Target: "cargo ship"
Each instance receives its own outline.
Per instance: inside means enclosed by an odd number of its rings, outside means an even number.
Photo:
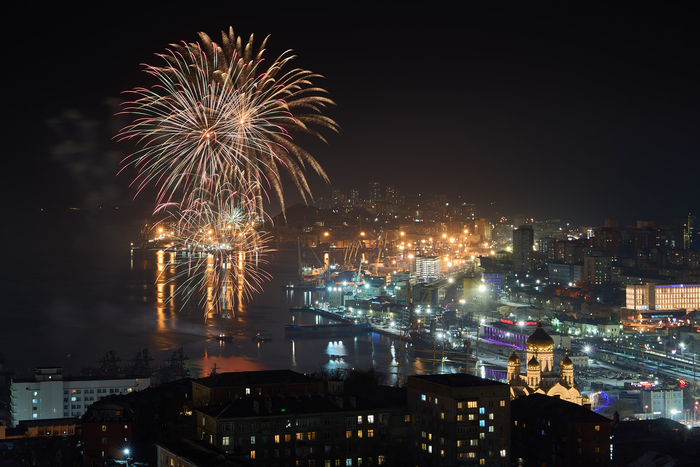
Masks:
[[[345,323],[336,323],[332,324],[313,324],[291,325],[285,325],[285,335],[306,334],[311,334],[313,333],[324,334],[359,333],[364,332],[372,332],[372,325],[368,323],[359,324]]]

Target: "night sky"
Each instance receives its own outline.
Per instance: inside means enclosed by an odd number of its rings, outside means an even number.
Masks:
[[[274,2],[163,3],[150,7],[95,3],[91,9],[78,9],[61,2],[49,7],[11,7],[4,12],[4,66],[6,111],[3,126],[4,182],[12,206],[24,210],[63,206],[135,208],[153,203],[148,197],[133,205],[128,176],[116,176],[120,161],[132,147],[111,139],[126,121],[116,116],[121,91],[154,83],[139,64],[158,63],[156,57],[170,42],[195,41],[200,30],[219,40],[219,31],[230,26],[244,38],[255,32],[257,43],[270,34],[266,56],[270,61],[289,48],[299,56],[294,64],[325,76],[318,82],[338,105],[326,113],[341,125],[341,135],[325,134],[330,144],[304,143],[331,177],[332,187],[346,191],[357,186],[364,196],[370,178],[406,191],[464,196],[484,214],[498,212],[600,225],[607,216],[629,223],[641,219],[671,224],[673,217],[700,210],[700,105],[697,12],[690,2],[660,2],[649,4],[609,2],[595,6],[570,2],[516,6],[505,3],[442,9],[424,1],[414,8],[404,2],[392,7],[357,5],[346,9],[327,2],[318,7],[277,6]],[[331,188],[309,172],[315,197],[329,197]],[[289,206],[300,199],[289,185],[286,199]]]

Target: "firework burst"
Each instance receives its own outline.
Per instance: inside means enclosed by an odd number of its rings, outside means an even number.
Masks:
[[[289,176],[306,201],[312,197],[305,175],[309,167],[327,181],[327,176],[316,160],[291,138],[294,133],[308,134],[325,141],[315,128],[338,130],[336,123],[321,112],[333,103],[322,90],[311,83],[320,76],[299,68],[284,71],[294,57],[287,51],[268,65],[263,58],[267,38],[256,52],[252,35],[246,44],[230,30],[223,33],[220,46],[202,32],[199,43],[174,44],[163,54],[161,66],[145,65],[145,71],[157,81],[151,88],[137,88],[127,93],[133,98],[126,102],[122,113],[133,115],[134,120],[117,135],[118,140],[135,140],[139,149],[122,161],[122,168],[135,167],[137,175],[134,181],[138,192],[150,185],[158,189],[155,214],[166,213],[177,250],[175,278],[180,284],[175,292],[187,301],[200,291],[208,312],[230,304],[236,290],[240,300],[262,290],[262,283],[271,277],[259,268],[268,250],[268,235],[257,230],[266,216],[262,199],[269,200],[271,190],[284,209],[282,177]]]
[[[313,128],[319,126],[338,131],[335,122],[320,112],[333,101],[322,95],[326,92],[310,82],[320,76],[300,68],[283,71],[293,57],[287,52],[266,67],[262,57],[265,44],[254,54],[253,35],[246,45],[230,30],[222,35],[222,45],[215,44],[205,33],[200,33],[201,43],[172,45],[167,54],[160,54],[165,66],[146,66],[146,71],[159,82],[151,88],[137,88],[130,92],[135,98],[125,103],[123,112],[136,116],[135,120],[118,134],[119,139],[137,139],[141,148],[123,161],[124,168],[133,164],[138,173],[135,182],[140,190],[151,184],[159,188],[158,204],[173,202],[188,204],[202,195],[199,191],[216,192],[220,184],[230,184],[245,190],[253,189],[262,193],[270,186],[284,207],[281,179],[283,175],[289,176],[306,200],[311,195],[304,171],[309,166],[327,182],[327,176],[316,160],[291,139],[294,132],[310,134],[324,140]]]

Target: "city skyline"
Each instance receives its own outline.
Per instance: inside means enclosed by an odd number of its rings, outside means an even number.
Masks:
[[[641,219],[663,223],[699,209],[692,174],[700,172],[696,138],[698,93],[694,81],[698,66],[692,58],[699,39],[691,24],[692,6],[676,4],[628,8],[621,6],[471,6],[430,10],[382,8],[347,10],[341,15],[314,9],[289,10],[248,6],[220,10],[215,17],[204,12],[184,16],[178,8],[122,9],[105,18],[95,11],[43,10],[35,14],[37,28],[16,33],[11,63],[26,61],[28,49],[42,55],[52,78],[48,83],[41,73],[23,73],[21,83],[29,91],[10,95],[10,113],[15,117],[7,122],[10,190],[20,197],[16,207],[31,210],[54,203],[64,206],[133,208],[129,177],[116,177],[119,161],[133,149],[112,139],[124,121],[114,116],[121,92],[143,82],[142,66],[172,43],[197,41],[197,30],[215,36],[230,24],[244,38],[253,33],[258,44],[269,34],[268,58],[273,59],[290,47],[298,57],[294,64],[325,76],[320,83],[338,105],[327,112],[341,125],[340,135],[330,136],[328,145],[310,141],[309,150],[329,175],[331,186],[307,171],[314,198],[327,197],[332,189],[364,188],[371,179],[409,191],[465,196],[479,206],[497,205],[496,211],[544,218],[568,218],[579,224],[600,224],[605,217],[631,223]],[[288,206],[301,200],[288,180],[283,180]],[[36,163],[32,172],[21,167],[27,157]],[[15,6],[16,15],[28,14]]]

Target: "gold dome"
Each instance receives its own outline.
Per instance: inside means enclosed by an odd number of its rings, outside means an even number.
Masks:
[[[509,358],[508,360],[508,364],[520,365],[520,360],[515,351],[515,349],[512,354]]]
[[[528,363],[527,366],[528,369],[537,370],[538,370],[542,367],[541,366],[537,359],[533,356]]]
[[[568,355],[568,352],[566,352],[564,357],[561,362],[560,366],[563,368],[573,368],[574,364],[573,363],[570,359]]]
[[[536,329],[531,336],[529,336],[526,342],[527,349],[529,352],[548,351],[552,351],[554,348],[554,341],[546,332],[543,328],[541,321],[540,321]]]

